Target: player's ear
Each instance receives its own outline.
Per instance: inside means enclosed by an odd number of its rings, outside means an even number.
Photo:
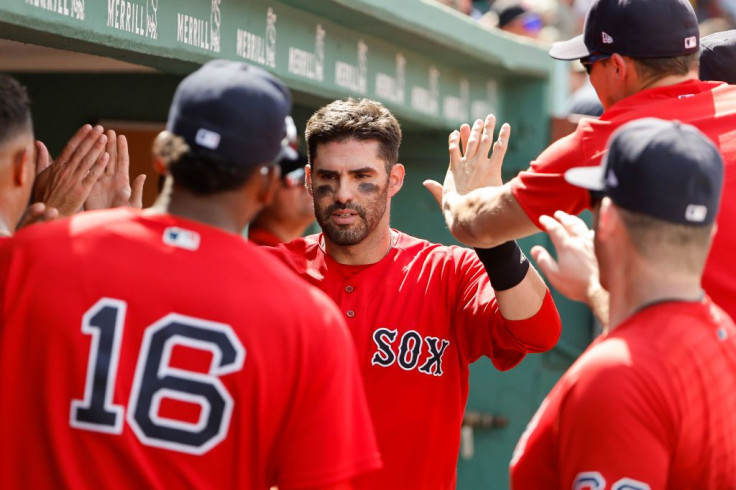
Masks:
[[[405,174],[405,167],[400,163],[396,163],[391,169],[389,175],[389,183],[388,194],[390,198],[399,192],[403,185]]]
[[[23,187],[30,186],[34,177],[35,170],[33,149],[27,147],[17,151],[13,157],[13,183],[18,187]]]
[[[629,82],[628,78],[638,75],[634,69],[633,60],[630,58],[622,56],[618,54],[613,54],[610,59],[610,61],[615,69],[615,80],[619,83]]]
[[[629,241],[629,233],[626,227],[621,213],[619,209],[610,198],[604,197],[600,206],[596,231],[599,240],[604,240],[613,246],[617,246],[625,247],[627,241]]]
[[[257,195],[258,202],[263,205],[267,205],[271,203],[276,192],[280,185],[279,179],[280,177],[280,166],[276,164],[262,165],[258,171],[260,178],[260,183]]]
[[[309,194],[313,196],[312,188],[311,171],[311,164],[307,164],[305,167],[305,185]]]

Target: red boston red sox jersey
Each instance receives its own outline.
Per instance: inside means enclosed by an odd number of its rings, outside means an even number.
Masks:
[[[511,485],[514,490],[558,489],[621,490],[659,490],[664,489],[723,490],[736,488],[736,329],[728,316],[707,298],[701,302],[667,302],[646,307],[609,333],[597,339],[563,376],[542,404],[517,446],[511,465]]]
[[[489,356],[497,369],[506,370],[518,364],[527,352],[538,352],[554,347],[560,332],[559,316],[548,292],[540,312],[528,320],[508,322],[501,315],[485,270],[473,250],[434,244],[394,231],[398,235],[395,245],[381,261],[367,266],[346,266],[333,261],[320,246],[321,235],[309,236],[271,250],[287,262],[301,275],[327,293],[337,304],[346,320],[355,344],[385,469],[357,479],[357,488],[368,490],[423,490],[454,489],[461,423],[468,392],[468,365],[483,355]]]
[[[537,224],[541,214],[551,215],[559,209],[575,215],[590,206],[589,191],[569,184],[564,180],[564,172],[572,167],[599,165],[608,139],[617,128],[630,121],[646,117],[655,117],[668,120],[675,119],[693,125],[706,134],[718,147],[724,159],[725,171],[724,188],[718,220],[719,224],[703,277],[703,287],[718,305],[736,319],[736,254],[731,252],[736,245],[736,227],[731,225],[736,219],[736,87],[716,82],[687,81],[683,83],[641,91],[614,104],[598,119],[582,119],[574,133],[552,144],[533,162],[528,170],[520,173],[511,183],[512,193],[531,220]]]
[[[240,237],[209,226],[168,215],[148,215],[121,209],[77,215],[70,220],[29,227],[0,249],[0,472],[3,488],[231,488],[266,489],[275,484],[281,489],[335,483],[381,465],[351,338],[337,309],[323,293],[303,282],[277,260]]]

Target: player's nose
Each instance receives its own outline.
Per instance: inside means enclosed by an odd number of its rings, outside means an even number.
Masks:
[[[336,191],[335,196],[336,201],[343,203],[347,203],[352,201],[354,197],[354,191],[349,183],[350,182],[345,181],[348,179],[341,179],[338,184],[338,187]]]

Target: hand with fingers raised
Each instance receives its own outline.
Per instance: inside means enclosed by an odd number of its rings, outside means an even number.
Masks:
[[[101,126],[93,128],[89,125],[84,125],[69,141],[57,158],[52,163],[47,148],[42,142],[37,141],[37,159],[36,166],[37,176],[34,185],[33,198],[34,202],[43,202],[47,207],[57,209],[60,216],[70,216],[81,209],[94,184],[104,171],[109,159],[109,155],[105,150],[107,139]]]
[[[475,196],[474,191],[490,187],[498,187],[503,184],[501,173],[503,160],[507,151],[511,128],[508,124],[503,124],[500,130],[498,139],[493,144],[493,137],[496,121],[495,116],[489,115],[484,121],[476,120],[471,130],[469,125],[463,124],[458,131],[453,131],[449,137],[449,151],[450,161],[443,185],[430,179],[423,183],[437,201],[441,208],[448,226],[453,234],[461,241],[466,242],[460,232],[468,226],[466,222],[474,220],[474,209],[480,196]]]
[[[553,217],[540,216],[540,224],[549,235],[557,253],[557,260],[542,246],[533,246],[531,253],[540,270],[548,279],[552,286],[569,299],[582,302],[588,305],[604,326],[608,324],[608,294],[600,284],[598,263],[595,255],[593,239],[594,234],[580,218],[558,210]]]
[[[97,179],[84,203],[84,210],[102,209],[123,206],[128,206],[140,209],[142,204],[143,187],[146,175],[142,174],[136,177],[132,185],[130,183],[129,166],[130,162],[127,141],[125,135],[116,135],[115,131],[109,130],[105,132],[107,139],[106,152],[109,156],[109,160],[103,174]]]

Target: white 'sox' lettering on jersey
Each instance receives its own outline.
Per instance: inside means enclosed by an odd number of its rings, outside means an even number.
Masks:
[[[371,364],[375,366],[388,367],[397,362],[401,368],[408,371],[416,369],[424,374],[436,376],[442,376],[442,359],[446,349],[451,344],[448,340],[430,336],[423,337],[417,332],[413,330],[406,331],[399,339],[398,330],[394,329],[381,328],[374,331],[372,337],[377,349],[371,360]]]
[[[628,478],[622,478],[614,483],[611,490],[652,490],[649,484],[636,480]]]
[[[605,490],[606,486],[606,479],[598,472],[588,471],[586,472],[582,472],[577,475],[573,484],[573,490]]]

